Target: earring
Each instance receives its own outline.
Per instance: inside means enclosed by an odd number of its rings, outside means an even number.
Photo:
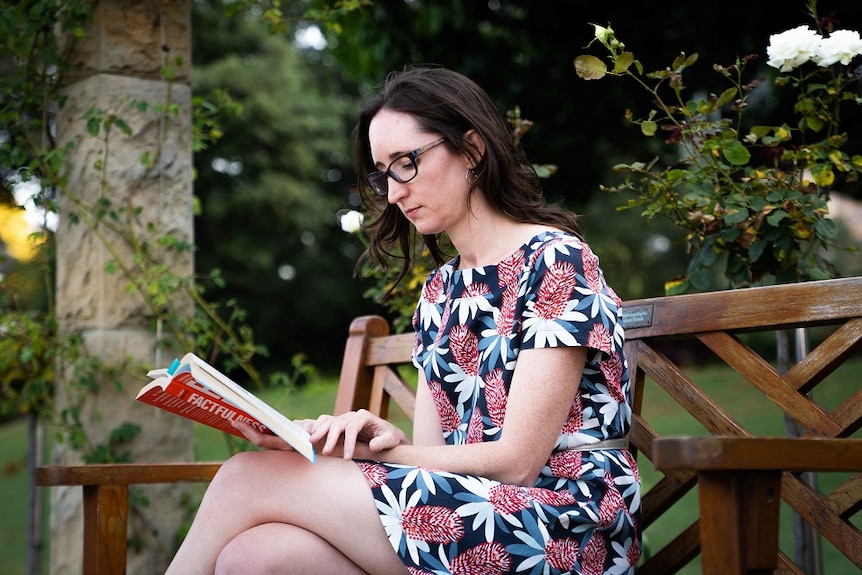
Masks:
[[[465,178],[468,184],[471,186],[475,185],[478,180],[478,175],[474,168],[468,168],[465,174]]]

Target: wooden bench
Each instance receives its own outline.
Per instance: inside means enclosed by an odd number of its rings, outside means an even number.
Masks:
[[[779,510],[782,500],[855,565],[862,570],[862,534],[851,518],[862,510],[862,439],[852,437],[862,426],[862,385],[858,374],[833,373],[859,351],[862,334],[862,277],[629,301],[624,306],[628,360],[633,379],[635,417],[628,441],[645,477],[642,500],[648,555],[638,570],[639,575],[676,573],[700,555],[704,575],[804,573],[778,546]],[[84,492],[84,574],[117,575],[125,573],[128,487],[132,484],[209,481],[218,469],[218,463],[173,463],[63,466],[39,467],[35,478],[39,486],[81,485]],[[347,338],[334,412],[364,408],[388,418],[392,401],[409,417],[413,410],[413,391],[398,370],[409,362],[413,335],[389,335],[389,326],[381,317],[367,316],[354,319]],[[719,359],[739,374],[733,388],[749,387],[753,396],[794,422],[798,430],[790,437],[759,437],[736,420],[732,404],[710,395],[686,375],[687,368]],[[817,344],[787,370],[775,369],[770,351],[755,340],[757,333],[771,335],[802,329]],[[697,485],[700,516],[665,543],[654,532],[666,533],[659,520]],[[700,430],[683,437],[661,430],[667,414],[650,412],[652,405],[669,403],[687,412]],[[821,494],[802,479],[802,471],[857,471],[829,493]],[[839,404],[824,407],[816,403],[812,389],[836,377],[846,396]]]

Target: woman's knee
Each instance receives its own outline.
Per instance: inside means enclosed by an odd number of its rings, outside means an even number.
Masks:
[[[235,454],[225,461],[214,478],[214,482],[230,482],[239,481],[246,486],[257,478],[264,479],[268,473],[272,473],[281,468],[286,459],[290,457],[290,452],[256,451],[245,451]]]
[[[266,570],[266,566],[260,564],[260,551],[259,546],[252,544],[247,536],[243,533],[232,540],[222,549],[217,558],[214,575],[236,575],[252,573],[263,575],[271,573],[271,571]]]

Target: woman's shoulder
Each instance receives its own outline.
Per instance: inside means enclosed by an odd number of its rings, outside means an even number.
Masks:
[[[555,229],[546,229],[535,234],[525,246],[525,250],[528,255],[538,255],[551,248],[564,251],[575,250],[579,251],[584,250],[590,250],[589,245],[584,241],[582,237],[571,232]]]

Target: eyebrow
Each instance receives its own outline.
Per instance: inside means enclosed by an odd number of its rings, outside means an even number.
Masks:
[[[394,152],[389,155],[388,159],[388,163],[384,163],[381,161],[376,161],[374,165],[379,168],[384,169],[388,168],[392,161],[404,156],[408,155],[412,152],[419,148],[413,148],[407,151],[399,152]]]

